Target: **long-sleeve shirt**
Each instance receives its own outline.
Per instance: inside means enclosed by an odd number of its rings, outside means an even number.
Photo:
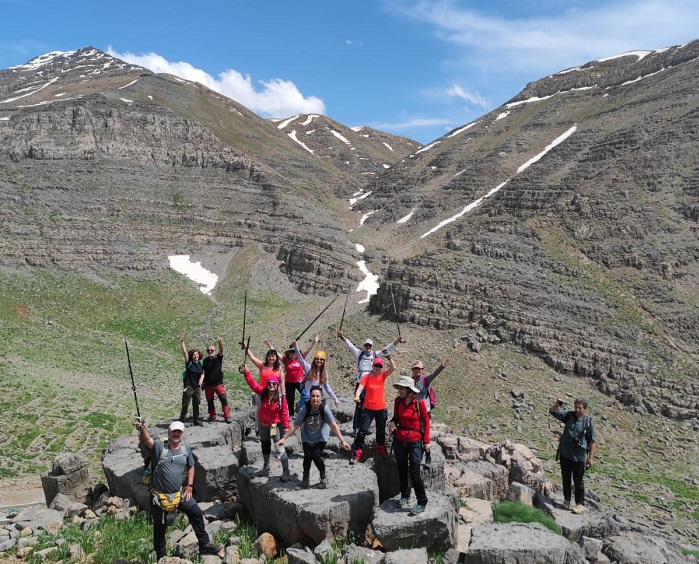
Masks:
[[[417,442],[421,440],[425,443],[429,443],[431,430],[430,423],[430,419],[424,401],[419,400],[419,408],[417,398],[413,398],[410,403],[406,405],[404,400],[397,398],[394,404],[394,412],[392,420],[396,425],[396,440],[403,442]]]
[[[428,412],[430,411],[431,407],[429,399],[429,387],[434,379],[438,376],[445,367],[441,363],[435,371],[428,375],[422,373],[417,377],[413,377],[414,382],[419,391],[417,398],[420,400],[424,400],[425,405]]]
[[[344,338],[345,342],[357,361],[358,365],[357,367],[356,382],[359,383],[363,375],[372,371],[373,362],[375,358],[385,358],[386,356],[390,356],[390,352],[395,348],[394,342],[387,344],[383,349],[376,351],[372,349],[370,352],[357,348],[348,338]]]
[[[319,381],[315,380],[309,380],[308,375],[312,366],[303,356],[296,343],[294,347],[297,359],[302,363],[305,375],[304,388],[306,395],[310,396],[310,389],[314,386],[319,386],[328,393],[335,403],[338,403],[338,399],[329,382],[329,376],[324,384],[321,385]]]
[[[284,429],[288,429],[290,424],[289,418],[288,405],[285,397],[279,393],[279,399],[273,402],[268,394],[263,394],[266,388],[256,382],[249,370],[245,370],[244,377],[247,383],[253,392],[260,396],[261,401],[258,411],[258,419],[263,425],[268,426],[281,423]]]

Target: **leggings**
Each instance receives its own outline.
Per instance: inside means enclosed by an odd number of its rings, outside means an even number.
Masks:
[[[313,462],[320,472],[320,478],[325,478],[325,466],[322,455],[326,443],[322,441],[312,445],[306,442],[302,443],[304,452],[303,467],[303,478],[307,480],[310,472],[311,462]]]

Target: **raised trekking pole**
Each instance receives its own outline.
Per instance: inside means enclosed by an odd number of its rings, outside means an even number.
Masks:
[[[245,291],[244,296],[244,305],[243,322],[243,326],[242,337],[241,342],[245,342],[246,319],[247,301],[247,291]]]
[[[135,382],[131,364],[127,340],[124,338],[126,351],[129,370],[132,383],[132,388],[136,405],[137,417],[139,421],[142,421],[139,408],[136,390]]]
[[[350,284],[346,297],[342,314],[341,320],[338,331],[341,331],[342,329],[343,324],[347,306],[349,297],[351,290],[351,286]]]
[[[397,310],[393,291],[391,288],[391,294],[394,312],[396,317],[396,323],[398,331],[398,336],[401,337],[401,334],[400,327],[398,314]]]
[[[301,333],[295,340],[298,342],[301,338],[308,330],[332,304],[336,300],[336,296],[314,319]]]
[[[247,342],[241,341],[242,348],[244,349],[244,355],[243,364],[245,364],[247,360],[248,351],[251,339],[252,327],[254,323],[256,308],[253,308],[252,314],[250,323],[251,327],[248,335]]]

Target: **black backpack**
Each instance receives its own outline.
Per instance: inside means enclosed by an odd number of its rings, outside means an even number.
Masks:
[[[325,422],[325,408],[326,404],[325,399],[322,399],[321,403],[319,407],[319,414],[323,422]],[[304,421],[310,417],[311,415],[310,399],[305,401],[305,416]]]

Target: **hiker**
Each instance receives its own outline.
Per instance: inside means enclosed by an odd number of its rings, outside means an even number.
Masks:
[[[376,357],[373,362],[371,371],[363,376],[355,394],[354,403],[359,403],[362,392],[366,390],[363,408],[360,417],[359,429],[352,446],[352,453],[349,464],[354,464],[357,460],[361,460],[365,437],[368,433],[372,420],[376,420],[376,429],[377,455],[386,456],[385,438],[387,414],[385,396],[385,380],[392,374],[396,367],[392,357],[388,356],[389,368],[384,371],[384,360]]]
[[[559,399],[550,407],[549,413],[558,420],[564,423],[564,429],[559,441],[557,456],[560,460],[564,498],[564,509],[571,509],[571,475],[574,486],[575,504],[571,511],[577,515],[586,511],[585,502],[584,471],[593,465],[596,445],[594,425],[590,416],[586,414],[587,400],[578,397],[574,402],[574,410],[565,409],[563,400]]]
[[[327,368],[327,356],[325,352],[321,350],[317,350],[310,365],[303,356],[298,348],[297,342],[294,340],[291,345],[304,368],[305,378],[301,395],[301,403],[305,403],[310,396],[310,390],[313,386],[317,386],[326,392],[334,401],[336,406],[339,406],[340,402],[329,383],[329,378]]]
[[[392,350],[400,343],[405,343],[405,339],[400,335],[391,343],[387,344],[385,348],[377,352],[373,348],[373,340],[369,338],[364,339],[362,351],[358,348],[348,339],[343,331],[337,330],[337,337],[344,341],[354,356],[357,362],[357,367],[355,389],[355,395],[361,379],[364,374],[371,372],[374,358],[385,358],[390,356]],[[353,420],[353,429],[355,438],[358,430],[360,416],[363,405],[363,397],[359,396],[361,401],[356,404]]]
[[[221,546],[212,542],[206,530],[202,511],[193,497],[193,489],[195,473],[194,459],[191,448],[184,442],[185,426],[181,421],[175,420],[169,425],[167,441],[153,439],[144,420],[139,419],[136,424],[142,444],[148,449],[154,465],[150,486],[152,495],[150,510],[153,526],[153,543],[157,561],[167,556],[166,543],[167,513],[177,510],[182,511],[188,518],[198,540],[200,555],[209,554],[219,554],[222,550]]]
[[[301,484],[303,488],[309,488],[309,476],[312,461],[320,472],[319,489],[326,489],[328,485],[325,466],[322,456],[331,429],[340,442],[343,450],[350,450],[350,446],[344,439],[340,429],[330,409],[322,398],[321,386],[313,386],[310,391],[310,399],[300,406],[297,416],[284,436],[276,443],[276,447],[282,447],[287,439],[294,434],[297,429],[301,428],[301,439],[304,453],[303,464],[303,476]]]
[[[200,426],[199,415],[199,408],[201,400],[201,387],[203,382],[204,376],[201,351],[198,349],[187,350],[183,332],[179,336],[180,343],[185,365],[185,370],[183,373],[183,390],[181,410],[179,420],[184,423],[189,407],[192,402],[193,426]]]
[[[245,343],[241,341],[241,347],[246,350],[247,355],[260,372],[258,383],[264,390],[267,380],[271,376],[276,376],[281,384],[280,388],[281,395],[285,395],[284,373],[280,358],[276,349],[270,348],[265,355],[265,361],[263,362],[254,355],[251,350]],[[256,409],[256,419],[255,423],[256,433],[256,440],[260,438],[258,431],[259,427],[259,421],[257,415],[260,405],[260,396],[256,394],[254,397],[254,406]]]
[[[270,347],[265,356],[264,362],[258,358],[253,354],[251,349],[248,346],[246,351],[247,355],[260,372],[259,383],[263,388],[266,384],[267,378],[272,375],[277,376],[282,385],[281,391],[284,395],[284,383],[285,379],[283,366],[277,350]],[[246,344],[241,342],[241,347],[246,350]]]
[[[305,373],[303,365],[297,357],[294,349],[291,345],[281,357],[281,362],[284,366],[285,370],[285,387],[284,391],[287,397],[290,418],[293,418],[295,414],[296,392],[301,392]],[[316,344],[320,341],[320,335],[315,335],[310,345],[307,350],[303,351],[302,355],[305,359]],[[267,339],[263,340],[270,349],[274,349],[274,345]]]
[[[434,396],[434,392],[432,388],[432,383],[441,372],[445,368],[449,365],[449,359],[445,359],[441,363],[432,373],[428,375],[424,374],[424,364],[419,360],[415,360],[412,364],[411,368],[412,372],[412,377],[416,388],[419,390],[417,399],[424,401],[428,414],[431,419],[431,409],[437,404],[433,404]]]
[[[260,475],[269,476],[270,472],[270,465],[271,445],[272,441],[278,441],[289,428],[289,418],[286,397],[281,393],[279,377],[271,374],[267,379],[264,387],[255,381],[246,365],[242,364],[239,368],[251,390],[260,398],[260,404],[257,412],[258,428],[257,432],[260,438],[263,457],[263,467]],[[277,446],[275,453],[281,462],[283,470],[281,479],[284,483],[290,479],[288,458],[285,450]]]
[[[398,504],[402,509],[410,504],[410,486],[411,482],[418,502],[410,511],[410,515],[417,515],[424,512],[428,501],[423,480],[421,476],[421,462],[424,451],[429,454],[430,450],[430,421],[425,400],[419,399],[419,390],[410,376],[401,376],[393,386],[399,391],[394,403],[393,415],[388,427],[389,433],[395,433],[393,440],[393,447],[397,464],[400,483],[400,497]]]
[[[230,408],[225,387],[223,383],[223,372],[222,368],[223,354],[222,336],[217,338],[218,346],[218,354],[216,354],[216,349],[212,345],[207,346],[207,357],[203,359],[204,378],[203,382],[208,411],[208,422],[216,421],[217,415],[213,396],[217,396],[221,404],[226,424],[231,422]]]

